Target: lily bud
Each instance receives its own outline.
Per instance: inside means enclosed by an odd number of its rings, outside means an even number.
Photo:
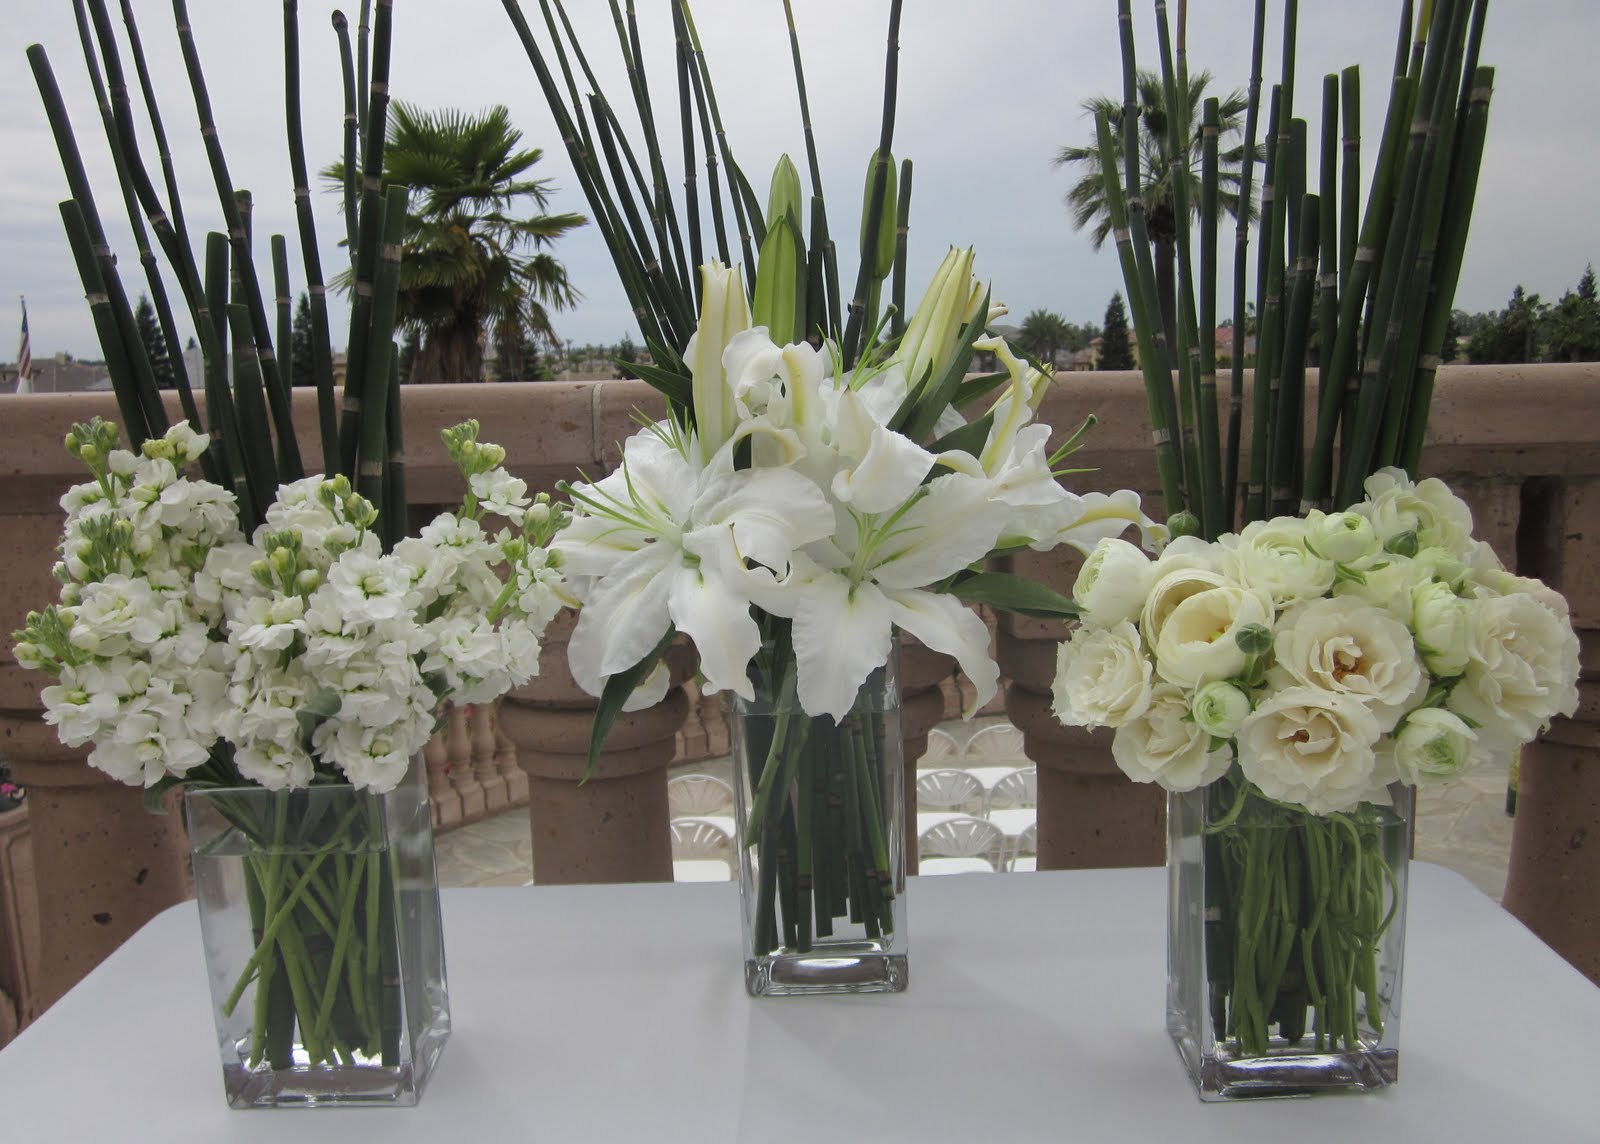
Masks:
[[[927,375],[938,370],[954,350],[974,287],[971,271],[974,253],[971,247],[959,250],[951,248],[937,270],[922,300],[911,317],[897,352],[910,385],[919,385]]]
[[[870,261],[872,276],[880,280],[884,279],[892,272],[897,246],[897,182],[896,167],[892,154],[887,158],[882,196],[882,215],[874,249],[870,254],[866,248],[868,223],[873,203],[872,194],[880,152],[876,149],[869,161],[863,193],[863,203],[859,243],[862,261]]]
[[[750,328],[751,320],[740,270],[713,260],[701,268],[702,282],[702,300],[698,326],[685,349],[684,358],[691,371],[693,407],[702,459],[709,460],[732,434],[736,419],[732,392],[727,382],[722,360],[725,348],[734,335]]]
[[[804,333],[805,310],[806,263],[799,235],[795,232],[789,215],[781,215],[770,222],[761,248],[755,285],[752,320],[755,325],[767,327],[771,341],[780,346],[796,342]]]
[[[796,220],[800,219],[803,204],[801,184],[799,174],[788,155],[784,154],[779,159],[774,170],[770,184],[766,215],[766,221],[769,232],[775,222],[792,214]]]

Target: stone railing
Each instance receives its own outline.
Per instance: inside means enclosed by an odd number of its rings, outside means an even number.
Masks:
[[[1450,368],[1441,374],[1423,469],[1445,478],[1474,506],[1478,534],[1492,542],[1507,563],[1565,590],[1584,643],[1583,708],[1526,751],[1506,905],[1589,974],[1600,975],[1600,721],[1600,365]],[[682,746],[711,744],[706,712],[675,686],[659,707],[620,718],[593,777],[580,785],[593,703],[563,669],[567,627],[559,621],[548,636],[541,677],[501,702],[497,719],[483,709],[458,713],[433,750],[430,779],[441,827],[519,800],[526,783],[540,881],[666,880],[671,876],[664,773]],[[138,792],[104,780],[86,766],[83,751],[63,749],[39,717],[40,679],[17,668],[0,641],[0,752],[28,789],[37,941],[0,941],[0,982],[24,1020],[51,1002],[154,913],[190,892],[178,816],[148,817]],[[545,491],[581,469],[594,476],[614,464],[636,408],[657,415],[661,400],[641,382],[413,386],[405,389],[409,491],[415,509],[457,501],[463,489],[438,440],[438,430],[470,415],[483,422],[485,437],[508,446],[513,471]],[[1007,708],[1040,768],[1040,865],[1047,868],[1160,862],[1163,807],[1158,793],[1122,781],[1101,737],[1067,732],[1048,718],[1048,694],[1058,628],[1002,617],[996,645],[1008,687]],[[0,465],[0,552],[8,572],[0,603],[0,632],[9,632],[56,592],[49,570],[60,526],[59,496],[82,476],[59,445],[70,422],[117,413],[110,395],[0,397],[7,439]],[[1135,374],[1064,374],[1040,414],[1065,432],[1092,412],[1101,420],[1073,464],[1094,470],[1071,479],[1077,490],[1155,487],[1141,382]],[[943,714],[950,664],[915,647],[902,662],[909,755]],[[1016,557],[1017,569],[1069,590],[1077,565],[1070,555]],[[309,393],[296,395],[303,452],[315,457],[315,418]],[[679,682],[693,673],[686,654],[673,663]],[[0,910],[0,939],[18,909]],[[24,947],[43,954],[19,966]]]

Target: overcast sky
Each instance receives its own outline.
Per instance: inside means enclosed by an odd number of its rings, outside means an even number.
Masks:
[[[1043,307],[1078,322],[1101,320],[1108,297],[1122,286],[1115,256],[1074,231],[1061,200],[1073,176],[1051,164],[1058,146],[1089,141],[1093,128],[1079,108],[1086,97],[1121,90],[1114,1],[1107,0],[915,0],[904,7],[895,154],[915,161],[910,270],[913,299],[949,243],[976,245],[979,270],[1016,317]],[[1554,301],[1600,254],[1600,116],[1594,115],[1594,48],[1600,41],[1600,5],[1593,0],[1500,0],[1491,7],[1483,62],[1498,67],[1488,146],[1457,306],[1474,311],[1501,307],[1517,283]],[[84,68],[69,0],[0,0],[0,286],[0,358],[13,358],[18,295],[27,295],[34,352],[100,356],[56,210],[66,185],[23,51],[32,42],[45,44],[65,94],[130,296],[145,290]],[[555,184],[552,211],[588,211],[529,66],[499,0],[398,0],[391,87],[395,97],[428,108],[508,105],[528,144],[547,149],[535,171]],[[297,293],[301,283],[283,119],[281,5],[275,0],[188,0],[233,181],[256,196],[257,265],[269,269],[266,234],[289,234]],[[866,161],[878,138],[886,0],[794,0],[832,227],[837,236],[854,236]],[[735,154],[763,198],[771,166],[784,150],[806,169],[781,0],[700,0],[694,8]],[[1301,8],[1296,109],[1317,123],[1322,74],[1359,63],[1364,81],[1364,156],[1371,162],[1384,107],[1400,4],[1395,0],[1308,0]],[[221,223],[167,2],[135,0],[194,236]],[[556,245],[584,301],[555,322],[568,341],[611,343],[636,332],[599,234],[588,226]],[[337,51],[324,0],[301,0],[306,145],[314,169],[338,157],[341,105]],[[1221,91],[1246,84],[1249,68],[1250,0],[1195,0],[1190,6],[1190,69],[1209,68]],[[644,51],[659,106],[672,178],[681,182],[669,9],[666,0],[639,0]],[[607,6],[597,0],[567,0],[612,103],[628,102]],[[338,267],[342,226],[336,196],[315,195],[324,267]],[[1147,0],[1135,0],[1142,63],[1154,66],[1156,41]],[[1268,30],[1268,79],[1276,78],[1281,29]],[[537,0],[524,0],[531,21],[539,25]]]

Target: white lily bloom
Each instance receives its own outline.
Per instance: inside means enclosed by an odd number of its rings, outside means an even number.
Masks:
[[[592,694],[600,694],[606,679],[641,662],[673,625],[693,638],[710,691],[728,689],[748,698],[754,695],[745,670],[761,643],[742,584],[746,557],[784,576],[793,550],[832,533],[834,514],[815,484],[787,468],[733,470],[732,454],[740,438],[731,438],[707,465],[697,464],[698,447],[664,423],[635,435],[625,444],[622,467],[601,481],[572,488],[576,510],[572,522],[553,544],[584,606],[568,647],[574,679]]]

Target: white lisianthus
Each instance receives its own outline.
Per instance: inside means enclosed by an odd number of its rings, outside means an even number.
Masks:
[[[1369,706],[1382,731],[1388,731],[1422,696],[1429,683],[1408,628],[1389,613],[1363,601],[1336,596],[1295,607],[1283,613],[1273,644],[1277,667],[1305,687],[1346,696]]]
[[[1266,593],[1276,607],[1321,597],[1332,587],[1335,576],[1335,563],[1307,547],[1307,524],[1299,518],[1281,517],[1249,523],[1236,537],[1226,537],[1219,542],[1225,554],[1224,570],[1242,586]]]
[[[1368,791],[1377,763],[1374,747],[1382,731],[1368,706],[1352,698],[1313,687],[1295,687],[1276,692],[1261,702],[1241,726],[1238,737],[1239,762],[1245,777],[1270,798],[1303,806],[1313,814],[1329,814],[1354,808]]]
[[[1467,505],[1452,493],[1443,481],[1433,477],[1414,484],[1402,470],[1393,467],[1383,469],[1367,478],[1364,488],[1368,499],[1350,509],[1370,519],[1381,545],[1407,533],[1415,534],[1419,548],[1440,547],[1458,556],[1464,555],[1471,541],[1472,515]]]
[[[1143,714],[1118,728],[1112,742],[1113,757],[1124,773],[1136,782],[1156,782],[1168,791],[1185,792],[1208,784],[1223,776],[1232,762],[1229,749],[1211,750],[1211,737],[1191,718],[1189,703],[1183,690],[1170,684],[1157,684],[1152,691],[1150,702]]]
[[[1252,709],[1252,700],[1245,690],[1230,681],[1218,680],[1206,684],[1196,690],[1191,701],[1191,714],[1198,727],[1213,738],[1232,739]]]
[[[1074,584],[1073,597],[1080,609],[1080,619],[1090,626],[1108,628],[1139,615],[1154,576],[1152,563],[1138,547],[1120,538],[1102,539],[1087,558]]]
[[[1142,714],[1150,704],[1152,689],[1152,665],[1143,651],[1137,630],[1126,618],[1107,628],[1079,627],[1058,649],[1057,668],[1053,686],[1054,712],[1063,723],[1091,728],[1103,726],[1118,727]]]
[[[1533,739],[1555,714],[1572,715],[1577,710],[1578,640],[1570,625],[1530,595],[1519,594],[1473,600],[1471,643],[1468,662],[1460,682],[1452,689],[1446,705],[1477,726],[1479,739],[1491,751],[1508,750]]]
[[[1416,639],[1416,647],[1429,671],[1443,679],[1462,674],[1470,656],[1472,628],[1472,603],[1458,596],[1447,583],[1431,581],[1413,588],[1413,609],[1412,626]]]
[[[1193,689],[1209,681],[1236,677],[1247,667],[1248,657],[1237,638],[1242,628],[1253,625],[1271,628],[1274,610],[1266,594],[1229,583],[1222,583],[1184,597],[1165,618],[1154,646],[1157,673],[1167,682]]]
[[[1430,781],[1441,782],[1459,777],[1472,764],[1477,736],[1461,718],[1446,709],[1430,707],[1413,711],[1399,727],[1390,741],[1383,747],[1401,781],[1415,785]]]
[[[1318,555],[1339,565],[1354,565],[1374,555],[1380,549],[1376,533],[1369,518],[1355,512],[1325,513],[1319,510],[1312,510],[1305,519],[1305,539],[1308,546]]]

